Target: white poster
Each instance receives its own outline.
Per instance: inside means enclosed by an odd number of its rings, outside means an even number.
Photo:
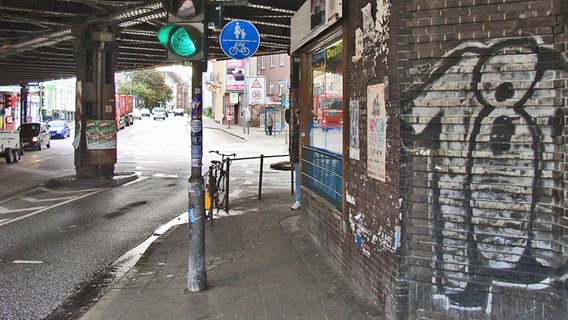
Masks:
[[[360,141],[359,135],[360,111],[359,109],[360,105],[359,100],[350,100],[349,107],[350,124],[349,139],[350,143],[349,148],[349,156],[351,159],[360,160],[360,149],[359,145]]]
[[[228,91],[243,91],[245,88],[245,77],[244,73],[245,65],[245,60],[227,60],[226,63],[227,72],[226,89]]]
[[[232,106],[233,105],[239,102],[239,93],[235,92],[231,92],[229,95],[229,102]]]
[[[368,85],[367,92],[367,172],[368,176],[381,181],[386,181],[386,131],[387,125],[386,110],[384,96],[384,84]]]

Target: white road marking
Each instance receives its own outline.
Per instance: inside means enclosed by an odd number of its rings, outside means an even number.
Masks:
[[[76,197],[74,196],[61,197],[55,198],[37,199],[32,197],[24,196],[18,196],[17,198],[24,201],[34,203],[40,202],[57,201],[70,199]]]
[[[111,188],[102,188],[98,189],[88,189],[91,190],[95,190],[84,194],[65,201],[59,202],[50,206],[47,206],[33,212],[5,221],[0,222],[0,226],[6,225],[15,222],[32,216],[51,209],[71,202],[105,191]],[[5,200],[1,202],[8,201]],[[14,199],[15,197],[10,198]]]
[[[35,207],[31,207],[16,209],[11,210],[4,207],[0,206],[0,214],[5,214],[21,212],[25,211],[38,210],[45,208],[45,206]]]
[[[14,260],[13,263],[16,264],[41,264],[45,263],[43,261],[33,260]]]
[[[177,178],[180,176],[177,174],[166,174],[160,173],[156,173],[152,176],[156,177],[167,178]]]
[[[143,177],[139,176],[138,178],[132,181],[126,183],[121,186],[122,187],[128,186],[133,184],[136,183],[149,179],[149,177]]]

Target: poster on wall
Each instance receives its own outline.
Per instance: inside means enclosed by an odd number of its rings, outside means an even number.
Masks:
[[[310,6],[311,18],[311,29],[313,29],[320,25],[324,24],[325,23],[326,15],[325,8],[326,10],[326,1],[324,0],[311,0]]]
[[[349,107],[350,124],[349,139],[350,142],[349,147],[349,156],[351,159],[360,160],[360,152],[359,141],[360,143],[359,134],[359,118],[360,114],[359,107],[360,105],[359,100],[350,100]]]
[[[382,181],[386,181],[386,131],[387,125],[386,120],[386,111],[384,95],[384,84],[376,84],[367,87],[367,173],[369,177]]]
[[[229,103],[232,105],[239,103],[239,93],[235,92],[231,92],[229,95]]]
[[[87,138],[87,149],[89,150],[112,149],[116,149],[117,145],[116,124],[115,120],[87,120],[86,134]]]
[[[87,120],[86,127],[87,146],[86,155],[87,164],[91,165],[114,164],[116,163],[117,155],[117,145],[116,120]]]
[[[226,87],[227,91],[244,91],[245,85],[245,77],[244,73],[245,67],[245,59],[241,60],[226,60],[226,68],[227,76]]]

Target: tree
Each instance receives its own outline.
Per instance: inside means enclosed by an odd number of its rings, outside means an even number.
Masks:
[[[119,88],[118,93],[121,94],[127,94],[137,96],[143,100],[146,107],[152,109],[157,106],[173,99],[173,90],[167,85],[161,72],[154,70],[142,70],[138,71],[132,71],[125,76],[131,80],[126,82]]]

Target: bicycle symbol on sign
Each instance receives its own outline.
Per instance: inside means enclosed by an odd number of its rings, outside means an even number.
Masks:
[[[248,56],[250,54],[250,50],[248,47],[247,48],[243,42],[235,42],[233,46],[230,48],[229,49],[229,53],[230,55],[234,55],[238,52],[244,55],[244,56]]]

